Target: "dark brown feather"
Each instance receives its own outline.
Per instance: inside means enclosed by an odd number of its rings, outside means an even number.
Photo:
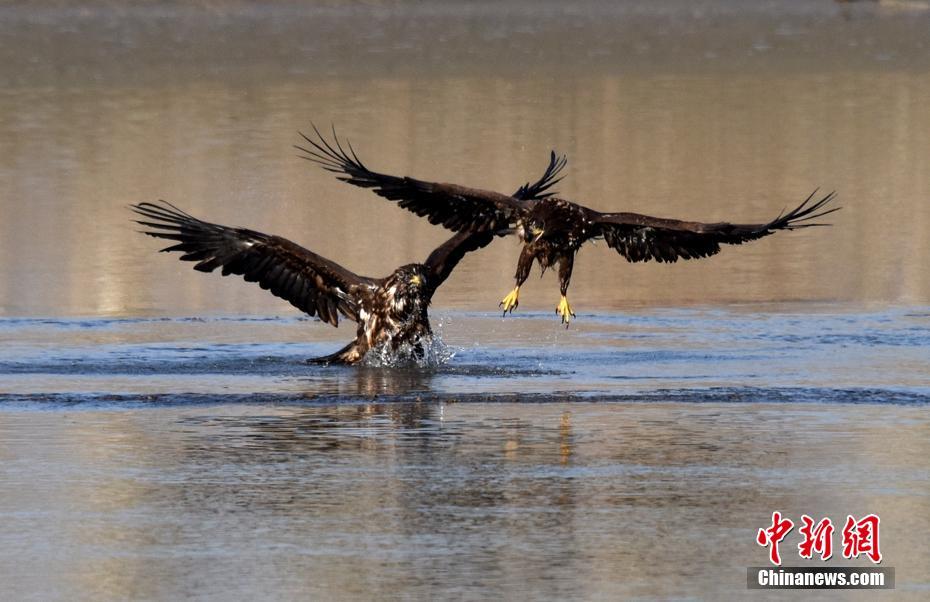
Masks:
[[[203,272],[211,272],[222,267],[222,275],[234,274],[243,276],[247,282],[257,282],[260,286],[312,316],[316,315],[323,321],[338,327],[338,313],[355,321],[359,320],[358,294],[360,289],[377,285],[379,281],[358,276],[335,263],[283,238],[241,228],[234,228],[206,222],[195,218],[166,202],[158,204],[143,202],[130,207],[145,219],[136,222],[149,229],[143,233],[155,237],[178,242],[161,250],[182,252],[181,260],[198,262],[193,268]]]
[[[616,213],[604,214],[588,210],[595,226],[591,231],[591,237],[603,236],[608,245],[630,261],[634,262],[654,260],[660,262],[674,262],[680,259],[708,257],[719,252],[721,244],[740,244],[766,236],[780,230],[791,230],[808,227],[827,225],[810,221],[837,211],[839,207],[824,209],[836,196],[832,192],[818,201],[811,203],[816,191],[795,209],[778,217],[768,223],[757,224],[705,223],[666,219],[631,213]]]
[[[431,224],[440,225],[454,231],[470,230],[474,231],[487,230],[498,232],[513,226],[532,205],[533,201],[550,196],[552,186],[560,180],[559,174],[565,165],[565,158],[551,154],[549,166],[544,174],[536,183],[522,185],[513,196],[451,184],[437,183],[383,174],[369,170],[362,162],[348,141],[344,146],[333,130],[333,142],[327,141],[313,125],[315,139],[300,133],[308,146],[296,146],[302,153],[301,157],[318,164],[328,171],[335,173],[338,179],[356,186],[372,189],[378,195],[397,202],[399,206],[421,217],[426,217]]]

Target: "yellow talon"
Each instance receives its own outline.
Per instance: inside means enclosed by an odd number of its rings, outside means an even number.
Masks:
[[[561,320],[568,328],[571,318],[576,317],[568,301],[566,296],[563,295],[555,311],[561,316]]]
[[[505,296],[503,300],[499,303],[499,307],[503,308],[503,314],[505,315],[509,312],[511,312],[519,306],[519,291],[520,287],[516,286],[509,294]]]

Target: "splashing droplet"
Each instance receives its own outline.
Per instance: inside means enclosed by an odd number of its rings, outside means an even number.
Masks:
[[[369,367],[387,367],[392,368],[401,367],[436,368],[449,362],[456,355],[456,351],[442,341],[441,326],[431,336],[420,341],[419,350],[416,345],[404,343],[393,349],[389,344],[383,344],[371,349],[362,360],[361,365]]]

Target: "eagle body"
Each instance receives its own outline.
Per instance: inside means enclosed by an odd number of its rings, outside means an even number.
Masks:
[[[194,269],[209,273],[220,267],[222,276],[233,274],[241,276],[248,282],[254,282],[308,314],[337,327],[341,317],[357,322],[356,338],[336,353],[309,361],[316,363],[354,364],[361,361],[371,349],[384,348],[391,352],[409,351],[416,357],[422,357],[432,335],[427,309],[435,292],[465,255],[488,245],[495,237],[490,231],[459,232],[434,250],[424,262],[404,265],[385,278],[373,278],[361,276],[286,239],[247,229],[224,226],[200,220],[163,201],[159,204],[141,203],[130,208],[144,218],[136,222],[145,227],[143,234],[175,242],[161,251],[182,253],[180,260],[196,262]]]
[[[360,298],[356,340],[335,354],[312,360],[316,363],[334,363],[353,364],[359,362],[370,349],[385,348],[394,353],[406,345],[417,357],[421,357],[432,336],[428,313],[431,296],[427,294],[426,269],[422,264],[409,264],[398,269],[378,285],[371,288]]]
[[[534,258],[544,274],[548,268],[558,263],[560,267],[559,276],[562,295],[567,291],[575,254],[585,241],[591,238],[589,234],[595,226],[589,213],[584,207],[560,198],[550,197],[537,201],[525,215],[518,218],[517,232],[524,241],[524,247],[518,260],[516,279],[521,284],[528,276]]]
[[[525,215],[518,218],[522,222],[523,239],[528,242],[537,238],[548,241],[551,245],[566,249],[578,250],[585,241],[590,239],[595,226],[591,212],[582,206],[564,199],[553,197],[549,197],[538,201],[531,206]]]

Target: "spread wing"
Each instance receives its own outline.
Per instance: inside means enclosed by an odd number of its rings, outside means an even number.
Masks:
[[[559,175],[566,162],[565,158],[551,154],[549,165],[542,177],[534,183],[521,186],[513,196],[451,184],[428,182],[412,178],[381,174],[370,170],[364,165],[348,142],[344,146],[333,130],[333,142],[328,142],[314,125],[315,138],[300,133],[308,146],[296,146],[302,153],[301,157],[319,164],[326,170],[337,174],[337,179],[360,187],[372,189],[375,193],[428,220],[432,224],[440,224],[453,231],[480,230],[502,231],[513,225],[532,206],[533,202],[552,195],[551,188],[561,179]]]
[[[468,231],[458,233],[434,250],[424,263],[429,272],[428,284],[433,293],[449,276],[456,266],[467,253],[480,249],[491,243],[495,235],[493,231],[484,230],[476,232]]]
[[[302,311],[334,326],[338,326],[338,313],[357,322],[359,310],[358,303],[359,292],[377,284],[374,280],[358,276],[335,263],[283,238],[245,229],[228,227],[201,221],[166,202],[155,204],[145,202],[129,207],[145,219],[136,222],[149,229],[141,232],[153,237],[171,240],[177,243],[161,250],[164,252],[177,251],[182,253],[181,260],[198,262],[193,268],[199,271],[209,272],[222,267],[222,275],[237,274],[249,282],[255,282],[276,296],[286,300]]]
[[[816,190],[801,205],[769,222],[760,224],[702,223],[658,218],[631,213],[613,213],[605,214],[593,212],[591,218],[595,225],[591,237],[602,236],[610,247],[632,262],[655,260],[659,262],[674,262],[680,259],[691,259],[711,256],[719,252],[721,244],[738,244],[764,237],[777,231],[827,225],[811,221],[836,211],[841,207],[825,208],[836,197],[833,192],[812,204]]]

